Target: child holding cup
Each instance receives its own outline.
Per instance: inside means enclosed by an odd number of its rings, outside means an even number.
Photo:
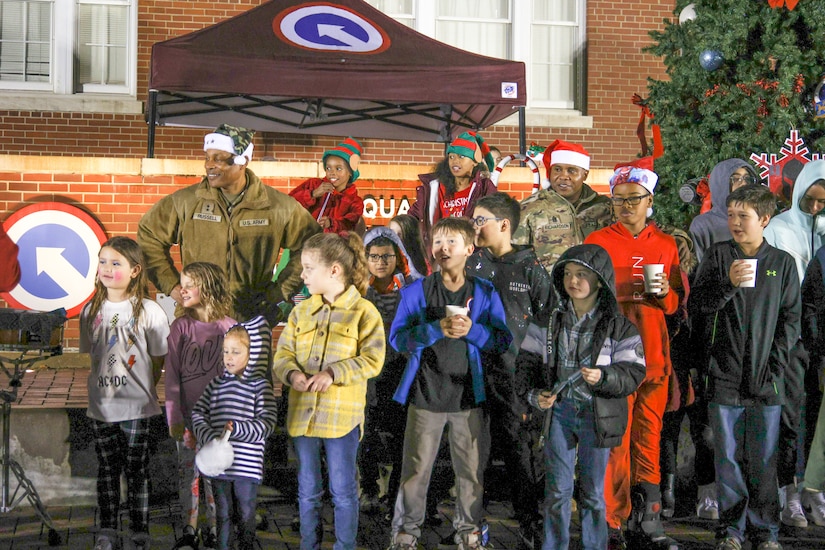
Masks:
[[[785,372],[788,367],[791,349],[799,337],[801,309],[799,279],[793,258],[786,252],[773,247],[763,238],[763,231],[775,209],[775,198],[767,187],[746,186],[732,192],[727,198],[728,222],[733,239],[715,244],[706,253],[699,267],[688,304],[692,316],[705,318],[714,328],[709,346],[706,378],[710,425],[713,431],[719,511],[718,547],[730,548],[743,546],[747,533],[758,550],[781,549],[778,540],[780,509],[777,474],[777,453],[782,407],[785,403]]]
[[[606,517],[609,530],[609,548],[622,547],[625,543],[621,527],[623,521],[627,521],[628,548],[653,547],[665,549],[674,548],[676,543],[666,535],[660,519],[661,501],[660,441],[663,417],[667,403],[669,378],[672,370],[665,316],[675,313],[685,293],[679,262],[678,248],[674,238],[660,230],[650,218],[652,214],[653,194],[659,176],[653,171],[653,158],[647,157],[625,164],[617,165],[610,182],[612,204],[617,222],[588,236],[584,243],[599,245],[608,251],[615,269],[616,296],[621,312],[637,327],[643,343],[646,365],[646,375],[637,391],[628,397],[630,424],[620,445],[611,449],[605,482]],[[648,284],[644,283],[648,271]]]

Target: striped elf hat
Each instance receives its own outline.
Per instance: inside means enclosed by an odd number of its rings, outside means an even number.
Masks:
[[[490,172],[495,168],[495,163],[489,147],[480,134],[470,131],[461,134],[452,142],[447,149],[447,154],[453,153],[473,159],[477,163],[484,161]]]
[[[348,164],[352,173],[351,183],[355,182],[360,175],[358,169],[363,151],[363,147],[361,143],[352,137],[349,137],[332,149],[325,151],[322,158],[324,164],[328,156],[336,156],[346,161]]]

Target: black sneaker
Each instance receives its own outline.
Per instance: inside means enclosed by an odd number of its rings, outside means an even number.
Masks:
[[[197,534],[192,526],[186,525],[183,530],[183,533],[180,539],[178,539],[173,547],[173,550],[198,550],[199,546],[198,538]]]
[[[211,528],[204,533],[201,534],[201,539],[202,545],[204,549],[213,550],[217,549],[218,545],[216,530],[215,528]]]
[[[438,544],[437,548],[440,550],[453,550],[457,548],[458,544],[455,539],[457,533],[453,530],[446,536],[441,538]]]
[[[614,528],[608,527],[608,550],[627,550],[627,543],[625,539],[624,535],[621,529]]]

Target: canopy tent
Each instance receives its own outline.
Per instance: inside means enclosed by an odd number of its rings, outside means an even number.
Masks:
[[[155,125],[168,125],[213,128],[224,122],[261,131],[424,141],[449,141],[463,131],[485,128],[519,110],[523,136],[523,107],[526,103],[525,64],[473,54],[426,37],[387,16],[361,0],[307,1],[273,0],[240,15],[198,31],[153,45],[150,72],[148,157],[153,157]]]

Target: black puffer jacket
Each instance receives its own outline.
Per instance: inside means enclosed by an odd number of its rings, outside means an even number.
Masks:
[[[520,398],[526,401],[530,390],[552,388],[557,381],[556,356],[557,341],[561,333],[561,319],[569,301],[562,282],[565,263],[576,263],[596,272],[603,284],[599,292],[598,306],[600,313],[592,340],[591,364],[602,369],[602,379],[591,388],[596,422],[597,447],[614,447],[619,445],[627,427],[628,416],[627,397],[635,391],[646,375],[642,341],[635,326],[621,314],[615,296],[615,282],[613,266],[608,253],[598,245],[587,244],[572,247],[565,252],[554,266],[551,276],[554,287],[562,297],[558,307],[553,310],[547,327],[531,326],[519,352],[516,371],[516,390]],[[545,414],[552,415],[552,407]]]

